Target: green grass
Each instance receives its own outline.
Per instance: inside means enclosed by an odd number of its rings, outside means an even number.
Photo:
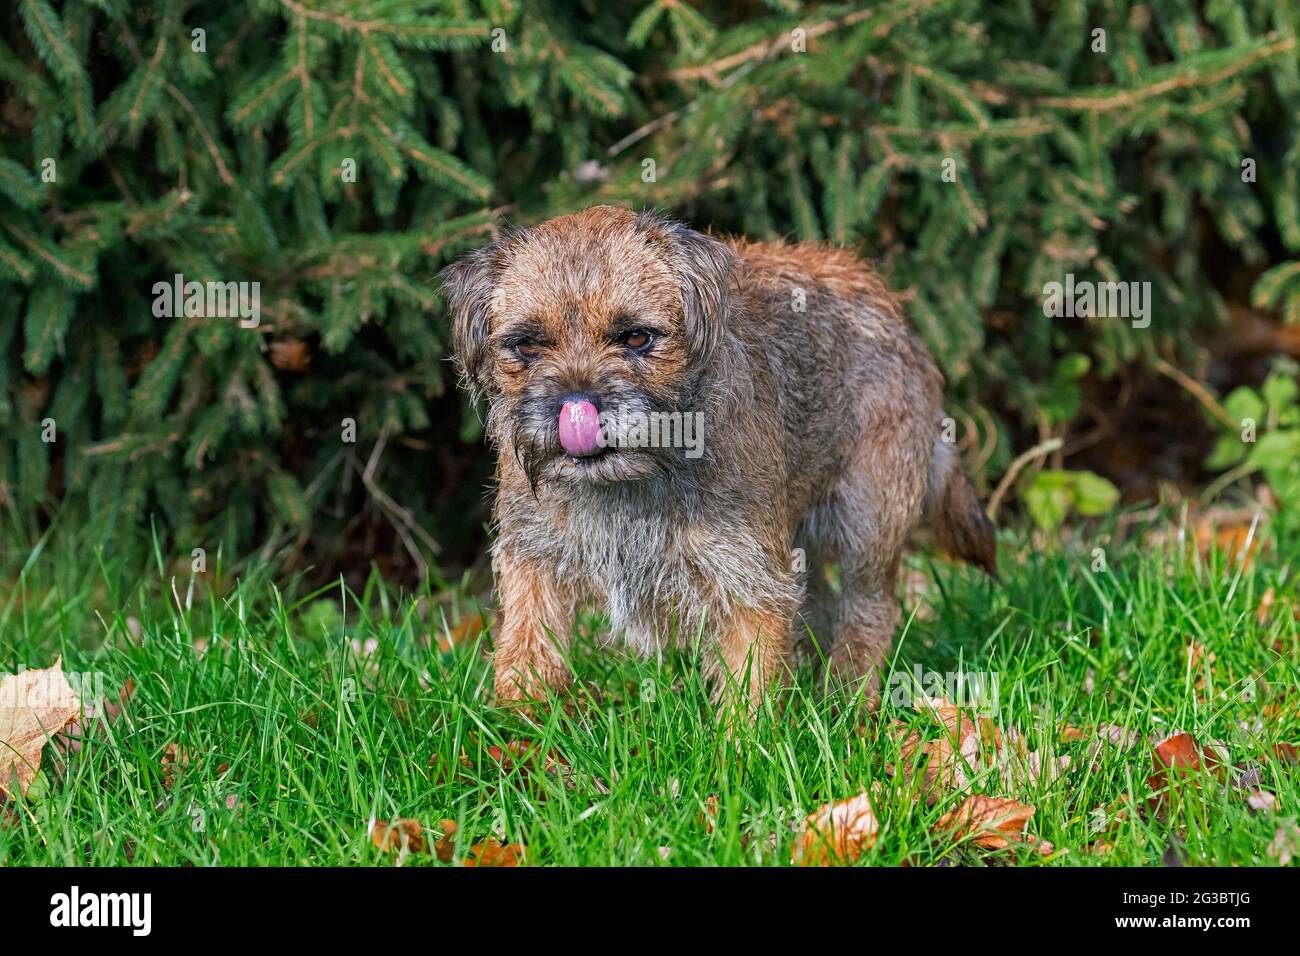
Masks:
[[[1106,572],[1092,572],[1092,545],[1052,549],[1006,535],[1002,543],[1002,583],[922,556],[909,565],[928,593],[911,601],[896,647],[896,667],[999,674],[998,728],[1024,733],[1028,749],[1073,759],[1058,778],[1003,780],[987,769],[971,769],[971,789],[1035,806],[1030,831],[1057,847],[1046,857],[1022,846],[989,853],[933,828],[961,799],[949,792],[930,805],[886,770],[901,765],[895,720],[934,740],[932,716],[887,700],[873,720],[821,688],[812,665],[802,667],[792,690],[732,737],[718,736],[696,661],[689,654],[642,662],[593,647],[600,621],[584,622],[575,664],[587,688],[534,723],[491,705],[486,636],[443,652],[438,640],[474,606],[459,587],[403,595],[374,577],[359,592],[279,590],[254,570],[216,574],[224,593],[164,570],[174,557],[157,554],[146,574],[104,551],[50,545],[15,560],[0,582],[0,672],[46,666],[62,653],[65,671],[101,671],[110,689],[132,679],[131,714],[93,736],[62,774],[47,763],[39,790],[0,832],[0,864],[393,865],[398,857],[375,849],[367,832],[370,819],[456,820],[467,843],[493,836],[526,845],[530,863],[568,865],[743,865],[788,863],[800,820],[819,805],[868,790],[883,829],[862,863],[876,865],[1000,862],[1039,865],[1157,865],[1170,854],[1205,864],[1274,864],[1268,845],[1295,824],[1300,788],[1273,745],[1300,742],[1300,627],[1286,599],[1295,592],[1296,562],[1274,547],[1241,572],[1150,546],[1111,549]],[[1114,848],[1103,856],[1091,853],[1101,808],[1147,802],[1153,737],[1176,729],[1226,744],[1233,762],[1279,799],[1277,811],[1253,811],[1241,791],[1206,773],[1171,792],[1161,815],[1131,812],[1104,837]],[[1117,724],[1144,737],[1129,751],[1062,737],[1066,724],[1086,731]],[[561,759],[564,773],[540,760],[502,764],[490,750],[524,738]],[[173,743],[189,753],[189,764],[169,791],[164,786],[163,755]],[[1264,624],[1255,615],[1269,587],[1279,597]],[[1214,654],[1192,662],[1186,648],[1192,639]],[[440,865],[432,854],[410,854],[404,865]],[[709,798],[717,798],[712,828],[704,823]]]

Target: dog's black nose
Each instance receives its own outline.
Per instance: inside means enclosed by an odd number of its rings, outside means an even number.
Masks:
[[[554,412],[557,416],[559,412],[566,404],[588,402],[594,406],[598,413],[603,411],[603,403],[595,393],[588,391],[567,391],[554,399]]]

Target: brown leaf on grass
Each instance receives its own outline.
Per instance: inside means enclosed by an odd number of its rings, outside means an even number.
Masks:
[[[1131,796],[1127,793],[1122,795],[1107,806],[1093,808],[1090,812],[1090,831],[1095,834],[1114,836],[1118,830],[1129,818],[1133,805]]]
[[[1154,772],[1149,781],[1154,789],[1159,789],[1165,785],[1172,770],[1175,774],[1199,771],[1202,767],[1202,752],[1194,737],[1185,731],[1174,734],[1157,744],[1153,753]]]
[[[462,865],[468,867],[514,867],[525,860],[526,850],[522,845],[516,844],[503,845],[493,837],[487,840],[470,846],[468,856],[462,861]],[[455,838],[458,828],[455,821],[444,819],[439,822],[440,836],[436,838],[433,849],[437,859],[444,863],[452,863],[455,857]],[[425,848],[422,837],[419,847],[412,845],[413,850],[421,851]],[[411,825],[414,821],[397,821]]]
[[[899,742],[900,756],[904,765],[900,767],[887,763],[886,772],[892,776],[900,774],[905,778],[910,776],[916,757],[925,752],[919,732],[913,729],[906,723],[900,720],[893,719],[886,730],[886,734]]]
[[[1300,701],[1291,691],[1283,691],[1263,708],[1261,716],[1267,721],[1290,721],[1300,709]]]
[[[1074,760],[1068,755],[1054,756],[1049,753],[1045,758],[1040,751],[1021,752],[1007,747],[998,756],[1000,776],[1004,786],[1013,787],[1020,786],[1037,787],[1041,782],[1052,783],[1064,776],[1072,766]]]
[[[866,792],[844,800],[824,805],[806,818],[804,829],[795,842],[792,853],[792,863],[803,866],[832,866],[852,863],[875,843],[880,826]]]
[[[80,713],[80,703],[62,671],[60,657],[50,668],[25,671],[0,678],[0,796],[7,796],[15,790],[25,796],[40,766],[41,752],[46,742],[62,732]]]
[[[1114,748],[1122,752],[1128,751],[1137,745],[1141,739],[1141,735],[1136,732],[1114,724],[1107,724],[1097,729],[1097,739],[1089,746],[1086,758],[1095,770],[1100,768],[1100,759],[1109,748]]]
[[[1282,742],[1275,745],[1273,749],[1275,756],[1284,763],[1291,765],[1295,765],[1300,764],[1300,747],[1294,744]]]
[[[970,772],[983,766],[990,767],[996,763],[996,755],[1002,745],[1002,737],[991,719],[984,717],[973,719],[959,708],[944,701],[918,703],[917,709],[927,713],[942,726],[934,738],[923,742],[914,730],[903,743],[900,751],[904,761],[903,773],[907,777],[915,766],[923,767],[925,800],[932,805],[943,791],[964,789],[970,785]]]
[[[1288,818],[1276,829],[1275,833],[1266,850],[1269,857],[1277,860],[1280,866],[1288,866],[1291,862],[1293,857],[1300,857],[1300,830],[1294,818]]]
[[[410,724],[413,712],[410,703],[404,698],[391,695],[386,695],[385,699],[396,718],[403,723]]]
[[[130,726],[130,717],[127,705],[135,690],[134,680],[128,677],[115,700],[107,696],[101,701],[97,715],[90,715],[88,705],[84,714],[70,723],[67,727],[55,740],[60,751],[70,754],[78,753],[82,748],[84,740],[91,731],[97,728],[104,729],[113,724],[125,713],[128,730]]]
[[[1271,616],[1271,611],[1276,599],[1275,587],[1269,586],[1263,595],[1257,608],[1255,616],[1258,624],[1262,626],[1267,624]]]
[[[389,852],[405,851],[420,853],[427,851],[427,843],[423,835],[421,825],[415,820],[398,818],[390,823],[384,820],[375,820],[371,828],[371,837],[374,844],[378,849]]]
[[[531,769],[538,767],[539,757],[541,762],[540,769],[546,772],[555,772],[560,768],[568,768],[568,762],[554,749],[544,750],[541,745],[527,739],[508,740],[503,746],[492,745],[487,748],[488,755],[504,768],[508,770],[517,765]]]
[[[507,741],[503,746],[492,745],[487,748],[488,757],[506,771],[517,768],[524,774],[542,773],[556,776],[567,790],[572,790],[578,787],[578,775],[563,756],[554,748],[546,749],[540,744],[527,739]],[[535,778],[527,777],[524,781],[538,799],[544,799],[547,793]],[[462,761],[466,766],[471,766],[463,756]]]
[[[717,794],[710,794],[703,802],[702,808],[698,816],[699,823],[705,828],[706,834],[712,834],[715,829],[718,817],[719,798]]]
[[[457,831],[457,825],[455,821],[445,819],[440,821],[439,826],[442,834],[435,842],[434,848],[437,859],[444,863],[450,863],[454,857],[454,837]]]
[[[1028,738],[1014,727],[1001,730],[989,716],[973,717],[945,699],[927,699],[917,703],[916,709],[927,714],[941,726],[933,739],[922,739],[921,733],[902,721],[894,720],[885,731],[899,742],[900,766],[885,765],[890,776],[901,776],[905,785],[912,786],[932,806],[945,792],[967,790],[980,779],[995,778],[1004,787],[1035,786],[1056,781],[1073,766],[1071,756],[1057,756],[1052,749],[1030,751]],[[1085,732],[1066,724],[1061,734],[1068,739],[1080,739]],[[914,782],[918,771],[921,775],[920,787]]]
[[[942,716],[946,731],[930,743],[931,762],[928,769],[933,780],[950,789],[962,789],[970,783],[967,773],[982,766],[992,766],[996,759],[994,755],[1001,749],[1000,733],[989,718],[973,720],[955,708],[949,708]]]
[[[1187,646],[1188,665],[1189,669],[1196,678],[1195,689],[1203,692],[1206,688],[1207,676],[1212,676],[1214,672],[1214,665],[1217,659],[1215,654],[1202,644],[1193,640]]]
[[[1178,732],[1159,742],[1153,752],[1153,771],[1146,779],[1154,795],[1148,802],[1148,811],[1154,814],[1162,811],[1166,795],[1172,790],[1189,783],[1194,787],[1202,771],[1221,770],[1228,765],[1226,754],[1220,754],[1210,747],[1203,748],[1190,733]]]
[[[1261,524],[1247,520],[1225,520],[1213,512],[1202,517],[1197,523],[1195,529],[1196,548],[1202,560],[1209,561],[1213,550],[1219,550],[1226,560],[1226,568],[1247,570],[1260,547],[1263,531]]]
[[[161,761],[164,790],[170,792],[188,767],[190,763],[191,756],[189,751],[173,742],[168,744],[165,749]]]
[[[1061,740],[1067,742],[1074,742],[1086,739],[1088,735],[1084,730],[1067,723],[1061,726],[1059,733]]]
[[[968,837],[974,845],[985,849],[1002,850],[1014,843],[1029,844],[1045,856],[1053,851],[1052,845],[1027,834],[1027,826],[1036,808],[1010,799],[974,795],[969,797],[956,809],[944,815],[935,825],[936,831],[950,830],[958,840]]]
[[[1105,741],[1121,750],[1126,751],[1137,745],[1140,739],[1139,733],[1114,724],[1108,724],[1099,729],[1099,736]]]
[[[502,844],[493,838],[470,846],[470,853],[461,864],[466,867],[515,867],[525,860],[526,848],[519,844]]]
[[[1259,811],[1271,811],[1278,809],[1278,798],[1272,792],[1260,790],[1255,790],[1247,795],[1246,800],[1247,804],[1252,810]]]
[[[482,614],[476,612],[463,615],[459,623],[443,632],[439,638],[438,643],[439,649],[444,652],[448,652],[457,647],[474,640],[482,632],[488,629],[488,622]]]
[[[1050,750],[1045,757],[1040,750],[1029,751],[1027,739],[1013,727],[1004,736],[1005,743],[993,757],[1003,786],[1009,788],[1024,786],[1037,787],[1041,780],[1050,784],[1065,774],[1072,765],[1072,759],[1069,755],[1057,757]]]

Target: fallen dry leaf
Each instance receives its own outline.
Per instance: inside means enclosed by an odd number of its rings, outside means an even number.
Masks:
[[[455,821],[444,819],[439,824],[442,834],[435,842],[434,848],[437,859],[444,863],[450,863],[454,857],[454,837],[458,828]]]
[[[1010,788],[1025,786],[1037,787],[1040,781],[1050,783],[1064,775],[1072,765],[1072,758],[1068,756],[1057,757],[1049,751],[1046,757],[1039,750],[1029,751],[1026,738],[1013,728],[1004,735],[1005,745],[993,756],[1003,787]]]
[[[1130,750],[1140,742],[1141,736],[1135,731],[1113,724],[1107,724],[1097,730],[1097,739],[1089,746],[1086,759],[1092,765],[1094,770],[1100,769],[1100,759],[1106,752],[1108,748],[1114,748],[1122,752]]]
[[[1170,776],[1169,771],[1175,771],[1175,775],[1198,771],[1202,768],[1201,749],[1192,735],[1185,732],[1178,732],[1158,743],[1153,754],[1153,760],[1155,771],[1148,780],[1153,789],[1162,789],[1166,784]]]
[[[171,791],[190,763],[190,752],[173,742],[168,744],[164,751],[161,762],[162,768],[163,786],[166,791]]]
[[[557,772],[568,767],[567,761],[554,749],[544,751],[540,745],[528,739],[506,741],[504,746],[491,745],[487,749],[488,756],[507,770],[517,765],[531,769],[536,769],[539,756],[543,758],[541,769],[545,772]]]
[[[375,820],[371,829],[371,837],[374,844],[378,849],[390,852],[405,850],[418,853],[425,852],[427,846],[420,824],[414,820],[400,818],[393,821]]]
[[[12,791],[16,777],[18,794],[25,796],[40,766],[41,752],[46,742],[65,730],[80,715],[80,703],[62,671],[60,657],[50,668],[26,671],[0,678],[0,796],[8,796]]]
[[[107,696],[101,702],[97,714],[92,715],[88,705],[80,718],[71,722],[67,727],[56,739],[56,744],[59,750],[67,754],[76,754],[80,751],[88,734],[96,728],[104,730],[117,721],[119,717],[125,713],[125,718],[128,729],[132,729],[130,715],[127,709],[129,701],[135,691],[134,679],[128,678],[119,692],[116,701]]]
[[[466,867],[515,867],[524,861],[526,850],[521,844],[502,844],[490,837],[488,840],[471,846],[469,856],[465,858],[462,865]]]
[[[390,695],[386,695],[385,699],[394,715],[398,720],[404,723],[410,724],[413,712],[410,702],[403,698]]]
[[[470,846],[468,856],[462,861],[462,865],[468,867],[514,867],[525,861],[526,848],[519,844],[502,844],[493,837],[487,840]],[[434,852],[439,862],[452,863],[455,856],[455,837],[459,827],[454,820],[443,819],[439,824],[441,835],[434,841]],[[425,848],[422,837],[419,847],[412,845],[412,849],[421,851]],[[410,824],[414,821],[397,821],[406,824]]]
[[[921,792],[927,803],[933,805],[947,791],[968,789],[986,771],[996,774],[1004,787],[1037,786],[1041,781],[1052,782],[1072,767],[1072,758],[1038,750],[1029,751],[1027,738],[1013,727],[1003,733],[990,717],[973,717],[944,699],[919,702],[916,709],[927,713],[941,724],[942,729],[933,740],[922,740],[920,733],[901,721],[894,721],[887,730],[900,742],[901,769],[890,765],[886,769],[892,775],[901,771],[904,782],[910,782],[918,769],[922,774]],[[1077,735],[1083,732],[1070,727]]]
[[[1190,733],[1177,732],[1159,742],[1153,750],[1153,771],[1146,780],[1154,794],[1148,802],[1148,811],[1154,814],[1162,811],[1166,794],[1175,787],[1190,783],[1195,786],[1197,779],[1202,771],[1216,771],[1222,775],[1224,769],[1230,766],[1226,747],[1215,742],[1203,748]]]
[[[1099,729],[1099,734],[1105,741],[1118,748],[1126,751],[1137,745],[1140,739],[1139,733],[1114,724],[1108,724]]]
[[[1024,843],[1032,846],[1045,856],[1054,850],[1051,844],[1028,835],[1025,829],[1036,808],[1007,798],[997,798],[980,795],[970,796],[955,810],[944,815],[935,825],[936,830],[951,830],[958,841],[969,836],[973,844],[982,848],[996,850],[1005,849],[1013,843]]]
[[[1190,671],[1196,676],[1195,689],[1199,691],[1205,691],[1207,676],[1214,675],[1214,666],[1217,660],[1216,655],[1203,644],[1193,640],[1187,645],[1188,664]]]
[[[1073,742],[1086,739],[1087,734],[1084,730],[1069,724],[1064,724],[1060,729],[1059,734],[1062,741],[1069,742]]]
[[[1129,819],[1130,812],[1133,806],[1130,795],[1124,794],[1107,806],[1093,808],[1090,812],[1090,831],[1095,834],[1115,835],[1120,827]]]
[[[454,648],[474,640],[482,632],[488,629],[488,622],[482,614],[478,613],[465,614],[458,624],[444,631],[438,642],[439,649],[444,652],[449,652]]]
[[[718,817],[718,810],[719,798],[717,794],[710,794],[703,802],[702,808],[698,816],[699,823],[705,828],[706,834],[713,834]]]
[[[1262,626],[1267,624],[1271,615],[1271,611],[1276,599],[1275,589],[1270,585],[1263,595],[1256,611],[1256,622]]]
[[[1272,858],[1276,859],[1281,866],[1288,866],[1294,857],[1300,857],[1300,830],[1294,818],[1287,818],[1277,829],[1265,852]]]
[[[1284,692],[1276,699],[1270,701],[1263,709],[1261,716],[1267,720],[1290,720],[1300,709],[1300,700],[1288,692]]]
[[[880,827],[866,792],[844,800],[824,805],[806,818],[804,829],[797,839],[792,852],[792,863],[803,866],[831,866],[852,863],[874,844]]]
[[[1220,551],[1224,555],[1226,569],[1248,569],[1261,544],[1263,529],[1261,524],[1248,521],[1233,521],[1221,524],[1217,515],[1209,514],[1199,520],[1195,529],[1196,548],[1202,560],[1208,562],[1214,549]]]
[[[1259,811],[1269,811],[1277,809],[1278,805],[1278,799],[1273,793],[1261,790],[1257,790],[1248,794],[1246,798],[1247,804],[1252,810]]]

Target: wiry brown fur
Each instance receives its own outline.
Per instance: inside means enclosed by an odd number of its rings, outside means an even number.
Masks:
[[[925,515],[945,548],[992,571],[994,536],[963,473],[939,438],[942,378],[879,276],[852,254],[819,246],[716,240],[653,214],[599,206],[506,236],[449,268],[444,278],[451,305],[457,359],[470,387],[487,398],[487,434],[499,450],[494,563],[502,613],[496,641],[496,691],[502,699],[521,699],[569,683],[565,647],[577,607],[592,603],[608,610],[614,633],[644,652],[674,639],[705,638],[707,671],[719,686],[745,687],[752,703],[781,672],[807,622],[828,642],[830,668],[847,683],[865,680],[871,695],[901,613],[895,592],[900,559],[909,535]],[[577,393],[602,408],[704,413],[704,454],[691,460],[681,448],[614,448],[593,459],[573,459],[560,446],[557,422],[561,401]],[[647,355],[630,354],[614,334],[631,325],[662,331]],[[829,561],[841,566],[842,593],[832,594],[821,571]],[[534,358],[517,354],[520,337],[542,344]],[[796,571],[791,549],[805,548],[807,575]]]

